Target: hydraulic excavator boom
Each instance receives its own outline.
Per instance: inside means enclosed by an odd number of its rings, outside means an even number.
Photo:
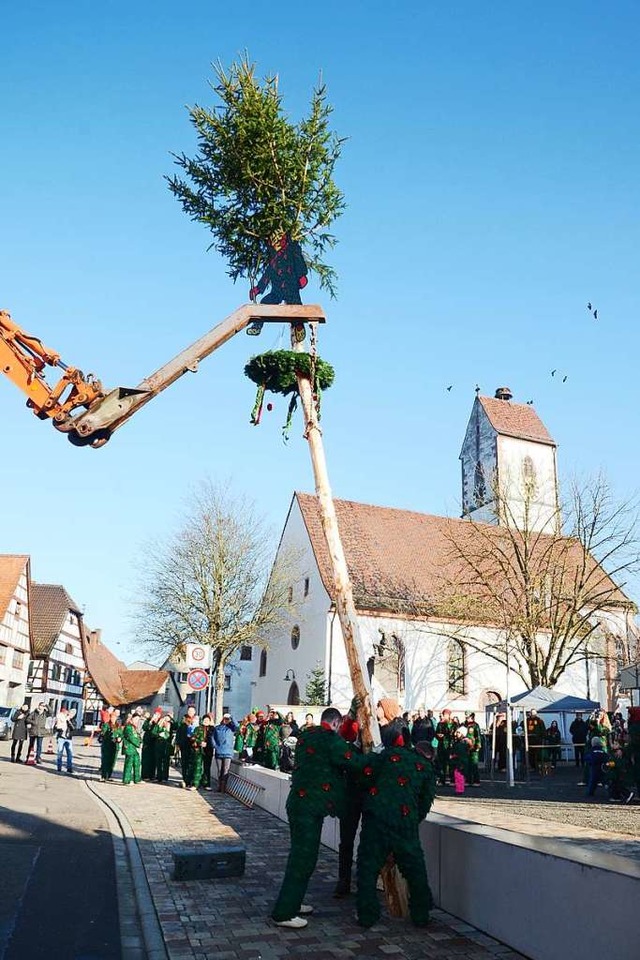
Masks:
[[[321,306],[315,305],[268,305],[251,303],[242,306],[193,344],[135,387],[118,387],[107,392],[98,379],[62,362],[58,353],[46,347],[38,338],[26,333],[12,320],[9,313],[0,310],[0,370],[27,395],[27,406],[41,419],[51,419],[56,429],[66,434],[74,445],[98,447],[103,446],[117,429],[139,409],[187,372],[196,372],[200,361],[254,321],[299,323],[308,322],[326,322]],[[47,365],[61,369],[61,377],[52,388],[42,373]]]

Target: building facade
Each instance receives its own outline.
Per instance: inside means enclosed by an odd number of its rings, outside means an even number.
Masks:
[[[21,706],[27,698],[27,685],[31,646],[29,606],[30,562],[28,555],[1,555],[0,560],[0,706]]]
[[[435,601],[443,595],[443,582],[458,575],[451,554],[451,543],[481,534],[488,539],[504,536],[504,529],[526,521],[531,529],[556,536],[559,518],[555,444],[530,405],[511,404],[510,397],[476,398],[462,449],[462,520],[338,500],[334,503],[352,585],[361,636],[375,698],[393,697],[406,709],[425,707],[436,711],[447,707],[460,714],[469,709],[482,714],[489,704],[527,689],[520,676],[483,651],[505,642],[502,632],[488,620],[472,620]],[[291,615],[287,626],[270,634],[268,650],[256,651],[254,705],[304,703],[304,690],[314,667],[324,670],[328,703],[347,708],[353,693],[340,623],[335,610],[333,579],[316,496],[294,494],[278,550],[297,557],[297,575],[289,591]],[[594,653],[569,665],[557,689],[609,705],[609,685],[604,660]],[[618,601],[606,613],[606,631],[613,636],[627,632],[630,603],[619,590]],[[481,487],[480,478],[497,477],[497,485]],[[537,638],[542,648],[550,641],[543,631]],[[490,499],[495,489],[503,502]]]
[[[29,664],[28,689],[29,694],[28,701],[34,704],[41,700],[45,701],[52,712],[56,713],[63,707],[76,711],[75,723],[79,729],[83,724],[85,673],[86,669],[83,651],[82,639],[84,628],[82,611],[69,595],[62,585],[32,583],[30,611],[32,630],[32,658]]]

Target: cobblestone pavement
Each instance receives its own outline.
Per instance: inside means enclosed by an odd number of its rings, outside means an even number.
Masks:
[[[124,812],[136,835],[170,960],[283,960],[381,960],[396,957],[411,960],[522,960],[521,955],[439,910],[434,911],[431,926],[418,931],[408,920],[386,918],[370,930],[364,931],[355,924],[353,900],[333,900],[331,895],[336,877],[336,854],[322,846],[318,864],[306,899],[317,907],[306,928],[300,931],[275,927],[268,919],[283,874],[289,844],[287,825],[259,809],[249,810],[228,796],[183,791],[175,778],[170,785],[144,784],[124,788],[119,782],[91,784]],[[247,847],[247,865],[244,877],[215,881],[172,881],[172,852],[181,841],[226,839],[238,833]],[[94,776],[98,766],[97,749],[80,750],[87,775]]]

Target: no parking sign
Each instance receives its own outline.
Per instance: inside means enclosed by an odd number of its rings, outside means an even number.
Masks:
[[[208,672],[201,668],[196,668],[191,670],[190,670],[187,676],[187,683],[190,688],[196,691],[200,691],[206,689],[209,683]]]

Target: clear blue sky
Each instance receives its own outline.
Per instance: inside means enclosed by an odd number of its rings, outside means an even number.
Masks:
[[[320,69],[327,83],[337,131],[350,138],[337,174],[349,207],[336,226],[339,299],[331,303],[311,281],[305,299],[323,303],[329,315],[319,349],[337,367],[336,385],[325,397],[323,426],[335,496],[435,513],[458,513],[460,480],[458,456],[477,382],[486,394],[507,383],[521,402],[531,399],[557,442],[562,473],[606,471],[622,497],[638,487],[637,401],[640,120],[639,8],[635,2],[411,2],[242,3],[94,0],[25,0],[2,6],[0,237],[1,306],[73,364],[96,373],[107,386],[134,385],[247,299],[246,284],[232,286],[204,228],[187,220],[162,178],[173,170],[171,151],[194,150],[185,104],[212,103],[210,62],[249,51],[261,75],[277,71],[291,117],[302,114]],[[0,552],[29,552],[35,580],[63,583],[115,651],[130,658],[138,654],[128,621],[131,566],[145,539],[171,530],[192,484],[204,477],[232,480],[280,530],[293,489],[312,490],[312,473],[298,423],[286,448],[279,439],[286,408],[281,400],[257,430],[248,424],[254,389],[241,372],[251,353],[276,345],[279,331],[268,327],[259,342],[241,335],[142,411],[103,450],[77,449],[25,410],[20,392],[0,378],[1,516]],[[598,322],[585,309],[588,299],[600,310]]]

